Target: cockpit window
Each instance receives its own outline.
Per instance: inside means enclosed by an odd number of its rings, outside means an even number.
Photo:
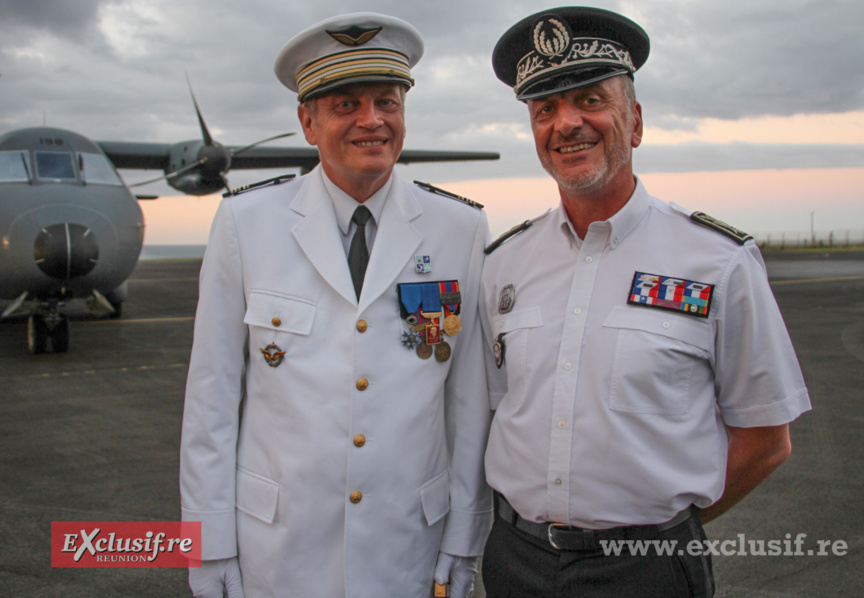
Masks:
[[[80,153],[82,176],[85,183],[90,184],[98,184],[121,185],[123,184],[116,172],[105,156],[99,154],[85,153]]]
[[[63,180],[76,180],[72,159],[72,154],[64,152],[35,152],[38,179]]]
[[[30,166],[27,152],[21,151],[6,151],[0,153],[0,182],[29,181],[29,174]]]

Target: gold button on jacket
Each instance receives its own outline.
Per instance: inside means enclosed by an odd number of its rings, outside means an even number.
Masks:
[[[282,322],[281,323],[281,319],[277,317],[273,317],[275,318],[272,318],[271,322],[274,327],[280,327]]]
[[[356,385],[357,389],[362,391],[368,388],[369,384],[369,381],[365,378],[361,378],[357,381]]]
[[[364,435],[362,434],[357,434],[354,438],[354,445],[357,447],[361,447],[365,445],[366,439]]]
[[[355,504],[359,503],[362,499],[362,493],[359,491],[355,491],[351,493],[350,497],[350,501],[354,504]]]
[[[364,320],[359,320],[356,325],[356,327],[359,332],[363,333],[368,329],[368,325],[366,321]]]

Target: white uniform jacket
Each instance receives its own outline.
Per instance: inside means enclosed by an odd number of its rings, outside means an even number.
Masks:
[[[223,200],[215,218],[203,264],[182,431],[181,486],[183,521],[202,521],[204,560],[239,555],[246,597],[275,596],[338,598],[425,597],[430,591],[438,551],[464,556],[480,554],[490,522],[491,501],[482,466],[491,415],[486,393],[477,303],[484,248],[489,231],[483,211],[416,187],[396,174],[382,213],[358,306],[334,212],[319,169],[289,182],[250,191]],[[450,360],[423,359],[402,344],[402,333],[410,328],[401,317],[397,282],[455,281],[460,284],[462,332],[442,337],[453,347]],[[262,351],[273,343],[285,354],[279,366],[269,366]],[[428,256],[432,271],[423,275],[415,270],[415,256]]]

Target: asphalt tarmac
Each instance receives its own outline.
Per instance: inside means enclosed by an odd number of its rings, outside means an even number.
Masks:
[[[184,568],[51,568],[51,521],[175,521],[179,518],[178,449],[184,385],[191,342],[200,260],[156,260],[140,262],[131,280],[122,319],[72,321],[69,353],[32,356],[26,351],[24,320],[0,323],[0,563],[0,596],[85,598],[189,596]],[[862,596],[864,584],[864,401],[864,252],[786,253],[767,255],[769,274],[801,363],[815,409],[792,424],[793,457],[741,504],[706,528],[717,556],[713,557],[719,597],[785,598]],[[770,555],[771,542],[782,554]],[[758,555],[760,540],[767,555]]]

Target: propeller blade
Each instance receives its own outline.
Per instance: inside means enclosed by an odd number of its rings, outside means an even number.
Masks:
[[[263,139],[254,143],[238,149],[231,152],[231,155],[234,156],[253,148],[261,144],[278,139],[294,135],[296,133],[291,132],[282,134]]]
[[[198,161],[193,163],[167,174],[162,175],[162,176],[128,185],[127,186],[131,188],[145,185],[167,179],[169,178],[188,171],[200,166],[207,162],[207,158],[205,157]]]
[[[210,146],[214,145],[213,139],[208,130],[194,95],[188,73],[186,71],[186,78],[189,89],[197,115],[203,139],[206,145]]]

